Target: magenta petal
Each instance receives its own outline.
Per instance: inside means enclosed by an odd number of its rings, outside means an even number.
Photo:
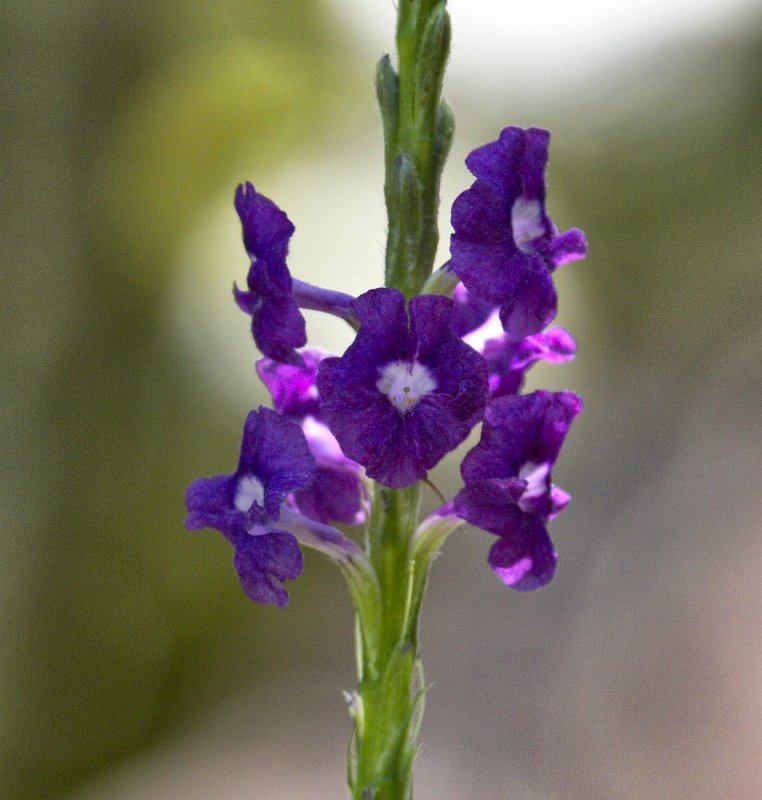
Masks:
[[[261,359],[256,362],[256,369],[260,378],[272,395],[273,404],[278,413],[300,418],[307,416],[319,417],[320,402],[316,382],[319,363],[327,354],[321,351],[313,349],[300,352],[304,366],[284,364],[269,358]]]

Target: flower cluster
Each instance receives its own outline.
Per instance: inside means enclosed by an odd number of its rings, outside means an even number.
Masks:
[[[281,582],[297,577],[303,567],[299,543],[317,547],[341,562],[361,559],[361,549],[334,526],[363,524],[372,501],[369,480],[396,490],[417,483],[481,423],[481,439],[461,463],[463,488],[430,518],[466,521],[496,536],[487,561],[504,583],[522,591],[543,585],[554,575],[556,556],[546,525],[565,505],[570,497],[551,483],[551,471],[572,421],[581,408],[581,400],[571,392],[520,393],[526,371],[539,360],[558,363],[574,358],[575,342],[564,328],[550,328],[558,303],[551,273],[560,265],[585,254],[585,237],[577,229],[560,234],[545,210],[545,171],[549,135],[545,130],[508,127],[497,140],[472,152],[465,163],[477,179],[452,205],[451,259],[440,271],[451,294],[419,294],[408,299],[395,288],[374,288],[356,298],[292,279],[287,263],[288,244],[295,228],[285,213],[248,183],[238,187],[235,202],[250,263],[245,289],[234,287],[235,301],[250,318],[254,341],[264,356],[257,364],[258,373],[272,395],[274,408],[252,411],[246,421],[238,468],[233,474],[195,480],[187,490],[187,528],[214,527],[235,547],[234,564],[245,592],[256,601],[284,605],[288,596]],[[358,331],[354,341],[341,357],[307,348],[306,325],[300,309],[317,309],[343,318]]]

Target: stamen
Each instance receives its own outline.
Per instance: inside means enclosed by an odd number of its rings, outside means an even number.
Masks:
[[[406,412],[416,405],[418,401],[436,389],[437,384],[427,367],[417,362],[394,361],[379,369],[379,378],[376,384],[377,389],[383,394],[387,396],[390,402],[401,412]]]

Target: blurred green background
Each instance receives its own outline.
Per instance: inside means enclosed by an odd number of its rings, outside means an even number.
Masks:
[[[2,70],[2,348],[0,628],[0,798],[46,799],[343,797],[345,743],[351,730],[339,690],[353,688],[352,611],[340,578],[321,558],[309,555],[287,611],[253,606],[237,585],[228,544],[214,533],[183,530],[183,489],[194,476],[233,470],[245,410],[266,399],[252,372],[256,353],[229,289],[247,270],[231,196],[236,183],[250,178],[296,222],[291,270],[303,278],[357,293],[381,282],[383,230],[380,133],[371,87],[372,66],[382,47],[348,16],[349,5],[306,0],[227,2],[9,2],[0,7]],[[457,29],[449,96],[460,126],[443,189],[443,236],[446,242],[448,204],[469,182],[462,158],[509,123],[552,128],[549,206],[560,227],[579,226],[589,235],[590,256],[560,272],[561,320],[579,339],[577,363],[533,375],[532,384],[577,389],[587,400],[555,475],[576,501],[551,529],[561,556],[557,580],[540,592],[521,597],[498,584],[484,563],[490,538],[470,529],[452,540],[435,566],[423,626],[423,652],[431,689],[417,774],[419,799],[757,798],[762,795],[762,600],[761,596],[762,428],[762,8],[751,3],[698,30],[677,26],[578,76],[532,79],[533,65],[474,87]],[[309,317],[311,340],[341,350],[346,332]],[[455,490],[457,459],[437,470],[437,485]],[[499,39],[510,31],[492,26],[483,35]]]

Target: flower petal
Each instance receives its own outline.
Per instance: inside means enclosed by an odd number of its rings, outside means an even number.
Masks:
[[[553,578],[556,568],[557,556],[541,518],[529,515],[525,515],[522,521],[522,527],[514,536],[499,539],[492,545],[488,557],[489,565],[505,584],[519,591],[529,591],[545,585]]]
[[[268,529],[259,535],[246,534],[239,537],[235,550],[234,565],[244,591],[254,601],[284,607],[288,601],[288,594],[282,585],[283,581],[300,576],[303,566],[303,556],[294,536],[286,532]]]

